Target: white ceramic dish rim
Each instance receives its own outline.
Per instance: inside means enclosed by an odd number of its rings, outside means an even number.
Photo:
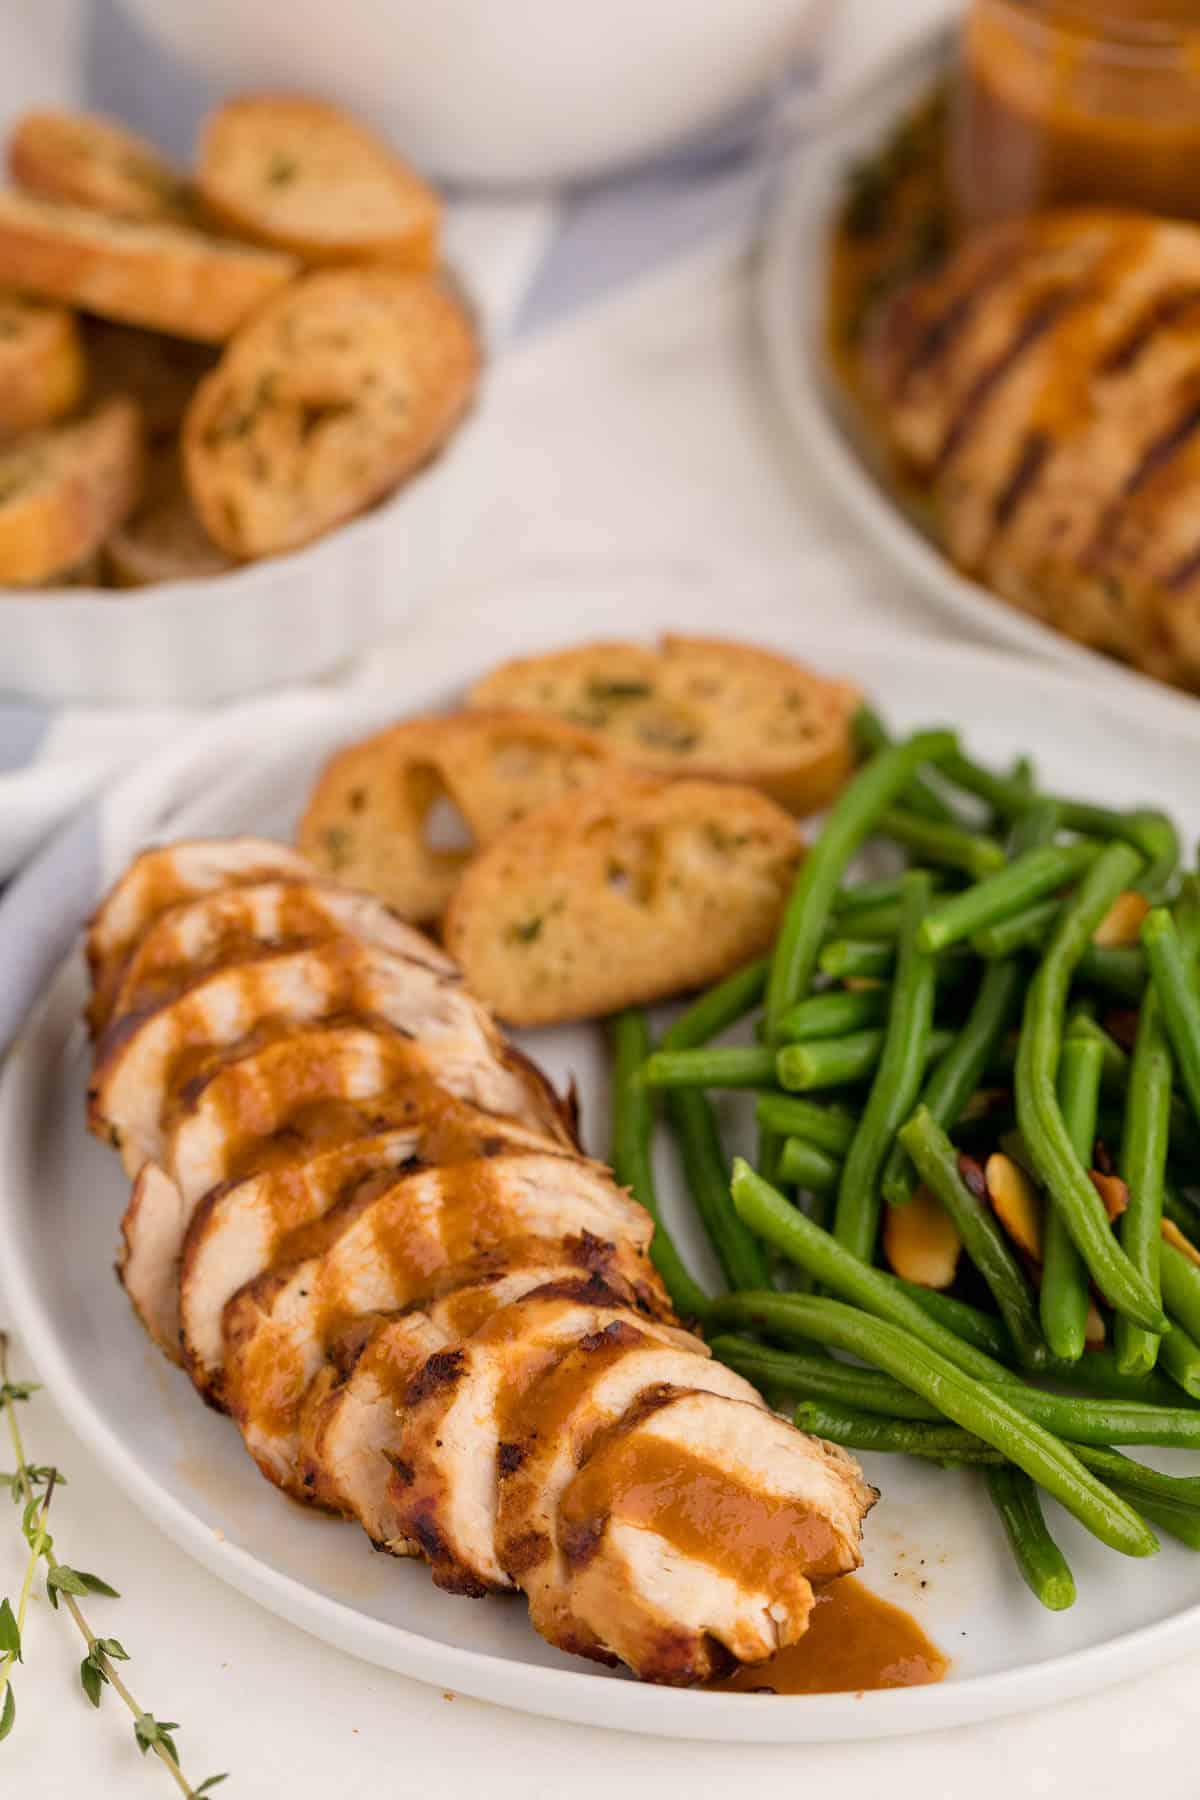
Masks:
[[[261,1563],[253,1553],[214,1538],[211,1527],[139,1467],[118,1435],[102,1421],[59,1343],[53,1318],[38,1293],[35,1272],[13,1257],[0,1275],[9,1313],[37,1369],[71,1425],[120,1489],[180,1547],[215,1574],[290,1622],[355,1655],[425,1682],[543,1715],[656,1735],[728,1741],[795,1742],[907,1735],[1057,1703],[1150,1668],[1200,1646],[1200,1603],[1096,1645],[1012,1669],[924,1688],[855,1694],[762,1698],[680,1691],[600,1678],[588,1672],[548,1668],[439,1642],[375,1619]],[[156,805],[189,770],[205,773],[297,720],[296,694],[242,704],[189,732],[153,772],[143,771],[122,785],[137,798],[144,838]],[[1023,664],[986,650],[872,641],[871,656],[887,666],[918,662],[941,677],[941,691],[964,693],[998,662],[1044,694],[1046,705],[1078,686],[1063,671]],[[12,1165],[27,1110],[25,1088],[35,1080],[39,1031],[71,964],[49,956],[42,999],[9,1056],[0,1085],[0,1169]],[[355,727],[395,712],[395,695],[340,697],[310,693],[302,698],[309,717],[331,721],[352,705]],[[0,1180],[0,1242],[20,1243],[17,1182]],[[805,645],[818,667],[846,663],[856,652],[843,641],[809,639]],[[1200,756],[1200,714],[1193,710],[1173,721],[1182,746]],[[1107,710],[1131,707],[1136,696],[1110,691],[1103,697]],[[0,952],[6,949],[6,911],[0,905]]]
[[[832,210],[841,194],[846,163],[878,141],[897,115],[945,65],[951,40],[941,24],[882,59],[851,91],[836,101],[822,135],[805,142],[785,170],[767,219],[757,299],[760,325],[779,403],[809,467],[821,471],[843,505],[891,561],[938,605],[971,631],[1043,659],[1048,658],[1186,713],[1197,705],[1192,697],[1069,639],[1006,603],[981,583],[959,573],[872,474],[838,416],[838,402],[823,346],[825,256]]]

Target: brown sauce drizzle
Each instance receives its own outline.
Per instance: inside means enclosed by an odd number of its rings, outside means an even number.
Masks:
[[[840,1541],[824,1516],[792,1498],[758,1491],[714,1464],[675,1444],[635,1430],[620,1433],[586,1463],[562,1497],[560,1517],[564,1547],[573,1538],[583,1544],[608,1515],[656,1533],[685,1555],[755,1590],[774,1590],[781,1566],[800,1570],[816,1581],[839,1573],[845,1561]]]
[[[934,1684],[943,1680],[950,1662],[908,1613],[876,1595],[850,1576],[836,1580],[817,1593],[806,1636],[765,1663],[739,1668],[734,1674],[708,1684],[713,1691],[787,1695],[866,1691]]]

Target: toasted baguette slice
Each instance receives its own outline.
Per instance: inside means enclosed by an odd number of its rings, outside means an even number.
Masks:
[[[95,318],[84,321],[84,343],[88,367],[90,399],[96,401],[124,393],[134,400],[141,411],[148,441],[160,441],[175,437],[180,430],[186,409],[200,380],[213,368],[220,352],[212,346]]]
[[[0,292],[0,442],[49,425],[74,409],[81,399],[86,379],[86,367],[77,324],[69,310],[21,295]]]
[[[120,219],[10,191],[0,194],[0,282],[116,320],[204,342],[224,342],[247,317],[293,278],[299,265],[283,254],[208,236],[182,226]]]
[[[713,982],[766,948],[776,931],[802,849],[792,818],[755,789],[698,781],[669,782],[624,772],[538,812],[508,829],[472,862],[451,899],[444,926],[445,947],[461,966],[473,992],[504,1019],[516,1025],[540,1025],[603,1014]]]
[[[315,866],[353,885],[381,895],[401,917],[419,923],[439,919],[472,852],[526,814],[586,786],[613,769],[615,760],[599,738],[545,716],[478,712],[408,721],[341,750],[324,768],[311,795],[298,832],[298,845]],[[437,826],[461,823],[460,843]]]
[[[853,702],[848,686],[821,678],[790,659],[743,643],[666,635],[657,649],[631,643],[605,642],[506,663],[477,683],[469,696],[470,705],[547,712],[602,734],[627,761],[654,772],[739,781],[759,788],[799,815],[821,809],[839,789],[851,770],[850,714]]]
[[[84,563],[137,504],[142,477],[141,429],[136,408],[129,401],[113,400],[76,422],[47,429],[0,453],[0,582],[15,585],[39,585]]]
[[[204,125],[198,154],[197,181],[208,214],[232,233],[291,252],[309,263],[382,262],[417,271],[430,271],[437,263],[440,208],[436,195],[384,142],[335,107],[305,96],[261,94],[236,98],[215,111]]]
[[[169,581],[210,578],[226,573],[237,565],[212,541],[197,517],[176,464],[165,478],[150,483],[146,498],[131,517],[111,535],[104,547],[104,565],[113,584],[124,589]]]
[[[185,179],[150,142],[114,120],[99,115],[39,109],[23,116],[15,127],[8,146],[9,171],[15,183],[27,193],[52,201],[64,202],[109,215],[152,222],[189,223],[195,214]]]
[[[244,330],[197,392],[185,420],[183,441],[186,479],[197,511],[210,536],[235,558],[257,558],[302,546],[370,506],[427,461],[449,435],[473,396],[480,359],[475,336],[464,310],[431,278],[382,268],[354,268],[318,272],[294,284]]]

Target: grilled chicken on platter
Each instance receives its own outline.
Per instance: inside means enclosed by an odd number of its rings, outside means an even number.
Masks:
[[[666,1683],[693,1683],[796,1642],[806,1630],[814,1587],[858,1566],[861,1523],[874,1498],[852,1458],[784,1423],[673,1314],[650,1258],[651,1217],[577,1146],[572,1112],[470,996],[444,953],[373,899],[319,879],[295,852],[259,839],[169,845],[138,857],[96,913],[88,939],[96,1061],[88,1097],[91,1128],[119,1150],[134,1186],[123,1224],[119,1270],[139,1318],[210,1403],[229,1411],[263,1474],[293,1496],[359,1521],[378,1548],[427,1560],[438,1584],[460,1594],[523,1591],[535,1625],[553,1644]]]

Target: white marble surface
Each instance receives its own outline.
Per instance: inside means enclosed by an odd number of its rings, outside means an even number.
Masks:
[[[512,618],[558,620],[568,608],[582,633],[676,625],[725,627],[768,638],[806,618],[835,620],[849,633],[894,629],[939,634],[942,623],[863,554],[820,491],[819,472],[797,468],[772,413],[749,316],[750,264],[741,252],[713,254],[507,363],[493,378],[483,418],[443,493],[441,544],[446,569],[419,629],[469,638],[473,659],[504,648]],[[96,1621],[131,1650],[130,1683],[151,1711],[183,1722],[179,1742],[192,1777],[230,1769],[229,1795],[366,1800],[436,1791],[451,1798],[646,1797],[670,1789],[704,1800],[800,1785],[855,1800],[887,1790],[899,1800],[1013,1800],[1013,1795],[1114,1800],[1144,1788],[1163,1800],[1191,1800],[1197,1785],[1183,1741],[1200,1675],[1200,1656],[1115,1692],[1017,1720],[891,1743],[762,1750],[663,1742],[559,1726],[445,1695],[357,1663],[273,1619],[192,1565],[111,1488],[41,1394],[24,1412],[33,1457],[62,1464],[70,1479],[53,1504],[62,1552],[116,1583],[123,1599],[93,1604]],[[78,1693],[78,1650],[67,1621],[36,1602],[17,1683],[18,1727],[0,1751],[0,1795],[42,1800],[68,1795],[95,1800],[171,1791],[162,1771],[142,1761],[111,1695],[97,1718]],[[0,1510],[0,1593],[20,1579],[20,1540]],[[404,646],[381,656],[372,678],[393,684],[403,704]]]

